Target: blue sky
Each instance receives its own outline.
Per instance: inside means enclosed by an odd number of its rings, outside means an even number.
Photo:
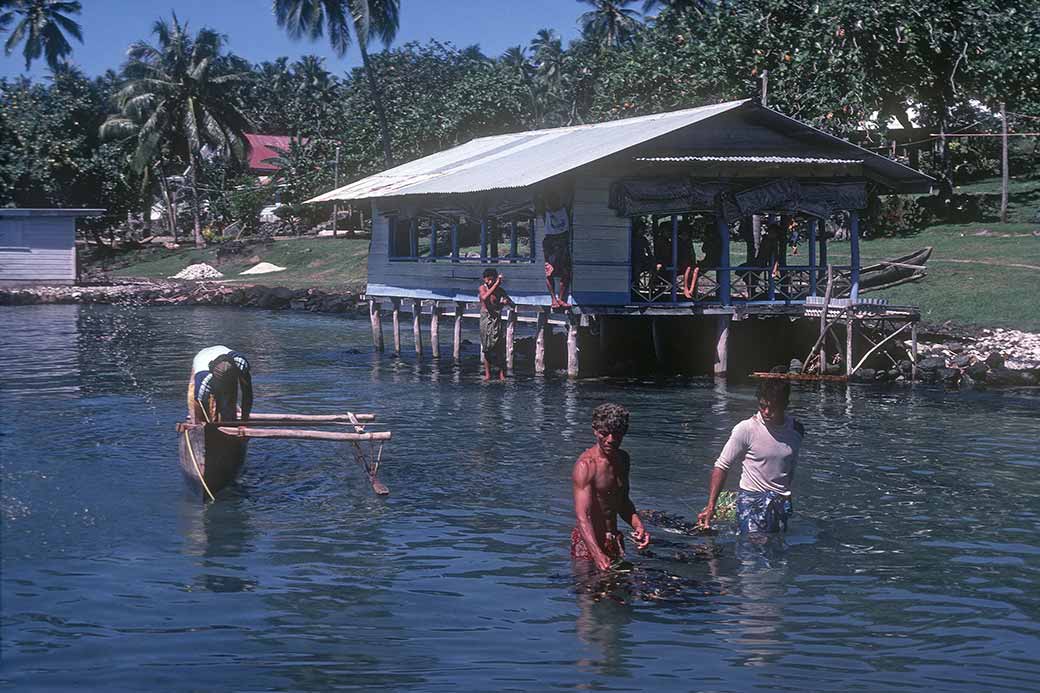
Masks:
[[[83,28],[84,44],[73,41],[73,62],[91,76],[122,64],[128,44],[137,39],[149,39],[150,25],[160,16],[169,17],[172,8],[191,27],[208,26],[228,35],[232,51],[254,62],[285,55],[293,59],[310,53],[326,58],[326,68],[338,73],[361,62],[355,47],[341,60],[322,42],[292,41],[276,25],[269,0],[179,0],[175,3],[152,0],[82,0],[83,10],[77,19]],[[512,45],[528,43],[540,28],[553,28],[561,35],[565,43],[578,35],[577,18],[589,7],[574,0],[401,0],[401,24],[395,44],[436,39],[462,47],[477,43],[488,55],[498,55]],[[19,51],[9,56],[0,55],[0,76],[24,75],[24,65]],[[45,76],[47,67],[39,60],[28,74],[33,77]]]

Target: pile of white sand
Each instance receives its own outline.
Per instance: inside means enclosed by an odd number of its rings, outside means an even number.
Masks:
[[[242,275],[264,274],[273,272],[284,271],[286,268],[267,262],[261,262],[256,265],[240,273]]]
[[[203,263],[197,263],[189,266],[177,274],[170,277],[171,279],[192,280],[215,279],[223,278],[223,274],[209,264]]]

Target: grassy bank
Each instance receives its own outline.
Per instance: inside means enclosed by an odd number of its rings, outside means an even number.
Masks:
[[[1040,331],[1040,303],[1036,299],[1040,294],[1040,238],[1030,235],[1039,225],[1015,224],[966,224],[931,227],[914,236],[861,241],[862,264],[868,264],[886,258],[896,257],[926,246],[934,247],[926,277],[922,280],[867,295],[889,298],[893,304],[919,305],[924,319],[932,324],[951,320],[958,324],[989,327],[1000,327]],[[837,243],[830,246],[829,259],[835,264],[848,263],[848,243]],[[978,236],[979,231],[988,231],[996,235]]]
[[[113,277],[160,279],[175,275],[189,265],[202,262],[212,265],[224,274],[228,283],[250,283],[294,288],[315,287],[326,289],[362,289],[366,283],[369,238],[308,238],[278,240],[268,244],[251,244],[240,253],[229,255],[218,246],[202,248],[187,247],[171,250],[160,247],[129,251],[109,261],[114,268],[111,272]],[[285,271],[259,275],[243,275],[238,274],[260,262],[267,262],[286,268]]]

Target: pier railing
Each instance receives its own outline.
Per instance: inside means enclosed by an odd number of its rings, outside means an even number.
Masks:
[[[781,266],[775,273],[768,268],[739,266],[727,268],[716,267],[702,268],[691,298],[686,298],[683,291],[683,275],[667,267],[659,271],[644,270],[635,274],[631,288],[632,300],[637,303],[664,304],[684,303],[728,305],[734,303],[803,303],[808,296],[822,296],[826,288],[826,268],[804,265],[800,266]],[[852,285],[852,268],[848,266],[834,266],[834,296],[847,295]],[[722,295],[723,286],[730,286],[729,296]],[[729,282],[723,279],[728,274]]]

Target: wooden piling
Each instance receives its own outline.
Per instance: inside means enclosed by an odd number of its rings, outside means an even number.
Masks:
[[[369,300],[370,316],[372,331],[374,348],[380,352],[384,352],[384,344],[381,326],[381,320],[380,305],[375,300],[370,298]]]
[[[912,322],[911,327],[911,381],[916,382],[918,378],[918,345],[917,326],[916,322]]]
[[[421,315],[422,303],[420,299],[413,299],[413,336],[415,351],[417,358],[421,359],[422,355]]]
[[[852,315],[851,308],[850,308],[846,322],[847,329],[846,332],[846,375],[851,376],[853,372],[853,344],[855,320]]]
[[[399,357],[401,353],[400,311],[401,300],[395,297],[392,301],[392,324],[394,348],[394,354]]]
[[[728,336],[731,320],[731,315],[718,315],[716,319],[716,344],[714,366],[714,377],[720,379],[726,379],[728,376]]]
[[[455,307],[455,317],[453,335],[453,359],[458,364],[461,360],[462,330],[463,317],[465,304],[461,302],[456,302]]]
[[[517,314],[516,307],[514,306],[509,309],[506,330],[506,368],[511,376],[514,372],[514,359],[515,333],[517,322]]]
[[[551,329],[548,323],[548,316],[545,308],[541,308],[538,314],[536,326],[535,351],[535,374],[544,374],[545,370],[545,353],[546,333]]]
[[[567,344],[567,373],[569,378],[576,378],[579,374],[579,354],[578,335],[580,322],[580,316],[576,315],[568,315],[568,321]]]
[[[434,301],[432,308],[430,326],[430,340],[432,356],[433,359],[440,359],[439,336],[439,322],[440,310],[438,304]]]
[[[664,365],[665,359],[665,350],[664,348],[665,340],[662,334],[662,330],[660,321],[662,318],[655,316],[651,318],[651,340],[656,364],[660,367]]]

